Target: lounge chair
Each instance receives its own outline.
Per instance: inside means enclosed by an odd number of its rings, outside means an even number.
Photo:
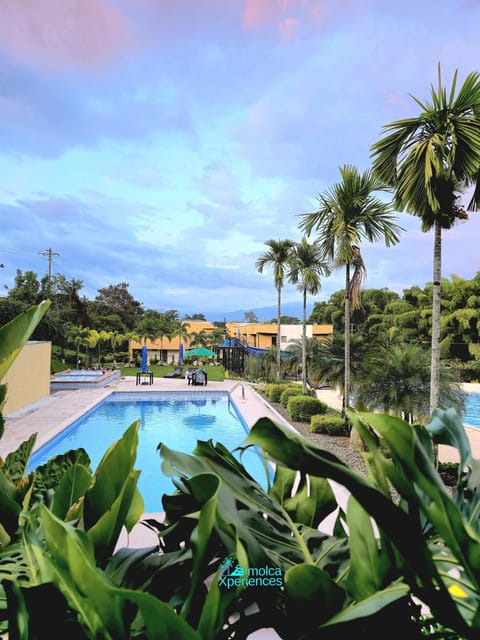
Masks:
[[[188,385],[192,384],[193,376],[193,374],[197,371],[197,367],[191,367],[187,369],[185,376]]]
[[[170,378],[175,378],[182,377],[183,373],[183,366],[181,367],[175,367],[173,371],[169,373],[165,373],[163,377]]]
[[[310,387],[311,389],[318,390],[329,388],[331,388],[331,385],[327,382],[321,383],[317,381],[312,381],[308,379],[307,378],[307,383]]]
[[[193,373],[192,376],[192,385],[207,385],[207,375],[206,371],[202,369],[199,369]]]

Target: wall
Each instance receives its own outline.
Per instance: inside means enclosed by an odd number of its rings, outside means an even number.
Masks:
[[[5,416],[43,398],[50,395],[51,342],[30,341],[25,345],[1,382],[7,385],[7,394],[3,412]]]

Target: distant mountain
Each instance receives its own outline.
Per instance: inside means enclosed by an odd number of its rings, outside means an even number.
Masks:
[[[206,319],[211,322],[220,321],[244,321],[244,314],[251,311],[255,313],[259,322],[269,322],[277,317],[277,308],[275,304],[274,306],[255,308],[249,308],[228,312],[223,314],[220,312],[204,312]],[[296,317],[301,322],[303,312],[301,303],[282,303],[281,311],[283,316],[289,316]],[[307,305],[307,319],[312,311],[313,305]]]

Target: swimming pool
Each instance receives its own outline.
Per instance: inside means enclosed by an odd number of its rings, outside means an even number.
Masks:
[[[115,380],[120,378],[121,372],[118,370],[109,371],[105,370],[66,370],[50,376],[50,386],[51,392],[62,390],[73,390],[95,386],[98,387],[103,387]]]
[[[480,428],[480,394],[476,393],[468,393],[466,401],[466,408],[465,412],[463,416],[463,424],[476,428]]]
[[[30,469],[48,461],[51,457],[82,446],[91,458],[92,469],[96,468],[101,458],[110,445],[120,437],[131,423],[140,418],[139,442],[135,467],[141,470],[138,486],[144,500],[146,513],[162,511],[161,497],[165,493],[171,493],[174,489],[171,479],[161,473],[161,459],[156,447],[160,442],[173,449],[188,453],[192,452],[198,440],[212,439],[215,443],[220,442],[231,451],[243,443],[249,429],[226,391],[185,392],[113,392],[106,398],[32,455]],[[266,477],[261,458],[252,450],[248,450],[241,459],[251,475],[261,481]]]

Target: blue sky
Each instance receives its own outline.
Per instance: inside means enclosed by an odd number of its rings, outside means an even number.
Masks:
[[[133,296],[147,308],[176,309],[181,313],[212,312],[222,319],[232,311],[276,305],[272,273],[257,274],[255,263],[269,238],[299,240],[299,215],[316,209],[316,197],[339,179],[339,165],[352,164],[363,170],[370,166],[370,146],[380,137],[383,124],[419,113],[409,94],[426,100],[440,61],[447,84],[458,67],[461,81],[480,61],[480,2],[471,0],[173,0],[2,0],[0,7],[0,263],[0,288],[12,287],[16,269],[47,273],[47,260],[39,254],[50,247],[55,253],[52,270],[83,281],[83,293],[92,299],[101,287],[126,281]],[[400,213],[397,222],[405,228],[400,244],[392,249],[366,244],[361,248],[368,272],[367,287],[388,287],[395,291],[431,281],[433,235],[421,233],[419,219]],[[472,278],[479,269],[480,214],[473,213],[469,221],[444,234],[443,275]],[[324,282],[318,301],[342,287],[343,272],[337,271]],[[300,302],[300,292],[288,285],[283,292],[284,303]]]

